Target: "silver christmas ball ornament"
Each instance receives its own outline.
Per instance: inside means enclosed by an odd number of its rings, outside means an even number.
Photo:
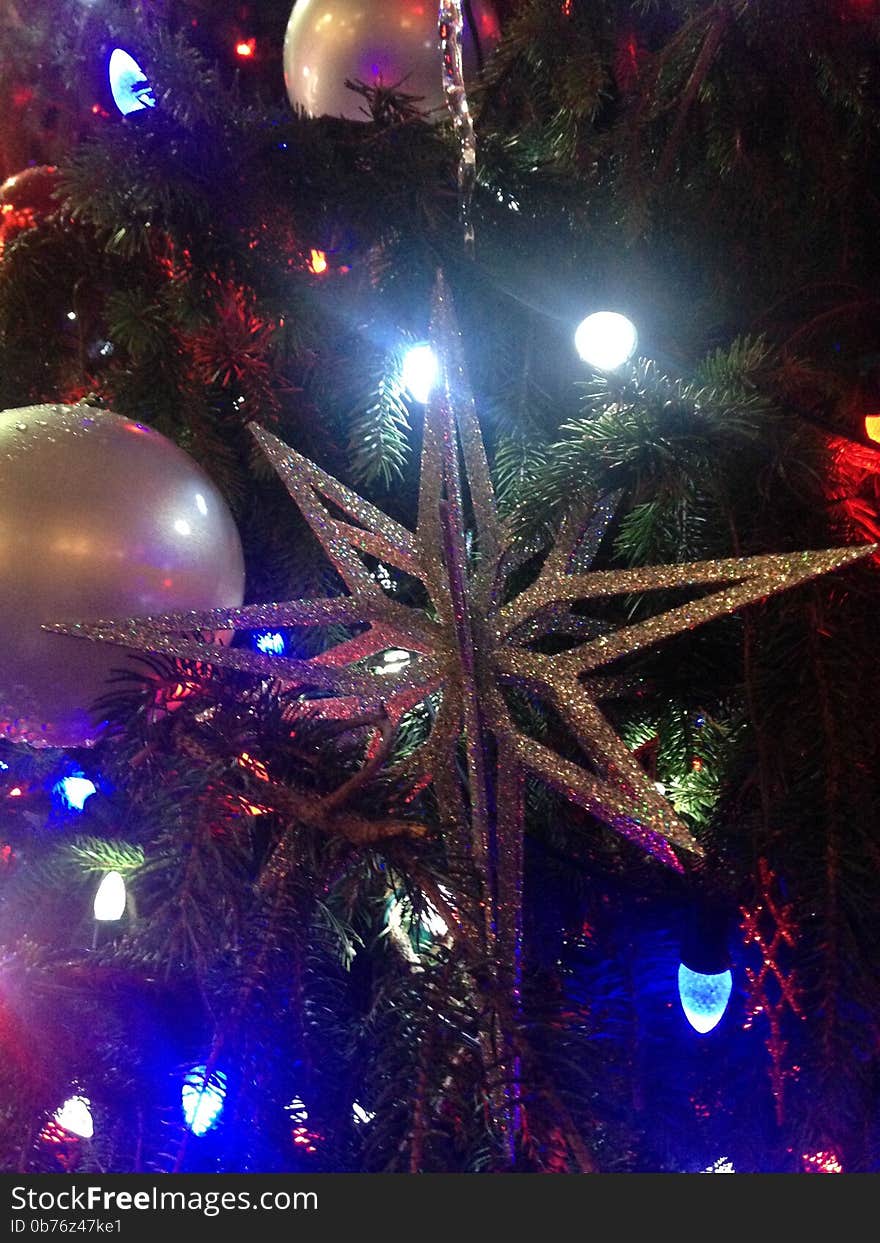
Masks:
[[[283,54],[285,84],[291,104],[313,116],[335,116],[364,121],[368,119],[364,97],[345,87],[346,80],[398,88],[401,93],[422,98],[418,107],[436,119],[446,117],[438,29],[438,4],[422,0],[296,0],[286,31]],[[486,59],[500,39],[499,22],[489,0],[472,0],[473,28],[466,19],[463,48],[465,78],[475,78],[482,58]]]
[[[0,738],[39,745],[76,746],[91,744],[101,729],[92,712],[93,702],[111,690],[110,671],[131,665],[123,649],[46,632],[43,623],[116,619],[194,609],[238,606],[243,600],[244,568],[240,539],[232,516],[216,486],[190,457],[159,432],[109,412],[85,406],[42,405],[0,412]]]

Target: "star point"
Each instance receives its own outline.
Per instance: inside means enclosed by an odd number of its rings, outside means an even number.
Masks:
[[[390,771],[420,787],[433,779],[443,822],[483,868],[492,850],[500,876],[496,917],[512,918],[521,867],[522,823],[489,793],[530,773],[669,865],[681,869],[675,849],[701,854],[701,847],[602,713],[588,677],[613,661],[871,554],[878,545],[597,571],[590,568],[613,515],[616,498],[600,498],[594,512],[575,512],[563,525],[532,584],[504,604],[505,586],[518,555],[495,505],[489,470],[448,292],[441,282],[435,295],[433,333],[441,380],[426,409],[416,528],[409,530],[260,426],[250,428],[345,585],[346,595],[142,618],[48,625],[50,631],[191,659],[271,678],[301,692],[319,710],[344,717],[381,704],[394,724],[426,697],[440,694],[440,708],[428,739]],[[276,656],[206,640],[203,631],[327,625],[364,626],[363,632],[310,659]],[[598,599],[632,592],[713,587],[707,595],[608,633],[571,607]],[[504,695],[511,684],[543,697],[563,719],[584,756],[582,765],[521,732]],[[367,567],[365,554],[424,585],[430,608],[410,607],[386,592]],[[391,647],[408,651],[416,657],[393,675],[365,669],[364,661]],[[468,799],[457,789],[455,752],[464,735],[468,753]],[[563,634],[576,642],[555,656],[533,650],[534,641]],[[479,556],[472,560],[465,536],[466,494],[470,501]],[[498,771],[487,769],[486,736],[495,736]]]

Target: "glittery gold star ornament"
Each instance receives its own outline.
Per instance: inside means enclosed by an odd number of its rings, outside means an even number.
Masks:
[[[673,848],[700,854],[700,847],[598,707],[609,682],[597,672],[621,657],[867,555],[873,546],[593,572],[589,568],[613,514],[610,502],[566,521],[531,586],[508,599],[508,579],[525,560],[498,513],[449,293],[440,277],[435,292],[431,335],[441,374],[425,413],[417,525],[411,532],[258,426],[254,434],[340,575],[348,595],[133,619],[50,625],[52,631],[210,663],[278,680],[307,696],[325,714],[345,717],[383,708],[393,723],[429,697],[438,705],[428,739],[388,772],[416,788],[433,783],[451,854],[469,859],[482,887],[472,902],[455,899],[467,935],[475,935],[513,987],[517,988],[521,919],[523,777],[530,772],[670,866],[682,869]],[[200,631],[333,624],[365,628],[363,632],[306,661],[207,642]],[[611,633],[597,633],[572,605],[625,593],[715,585],[717,591]],[[514,720],[503,691],[512,685],[538,697],[555,710],[581,749],[586,763],[577,763],[521,732]],[[423,584],[428,606],[410,608],[384,589],[363,559],[364,554]],[[370,667],[369,661],[392,647],[411,653],[410,663],[390,674]],[[554,656],[534,649],[536,642],[565,635],[573,645]],[[459,780],[456,754],[463,737],[467,755],[467,787]]]

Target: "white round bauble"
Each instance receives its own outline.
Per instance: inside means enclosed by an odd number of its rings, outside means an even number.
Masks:
[[[0,412],[0,738],[46,746],[81,746],[93,742],[99,730],[90,712],[94,701],[111,690],[110,671],[130,666],[125,649],[45,632],[43,623],[119,619],[189,610],[239,606],[243,600],[244,566],[240,540],[232,515],[214,483],[188,455],[160,433],[109,412],[85,406],[41,405]]]

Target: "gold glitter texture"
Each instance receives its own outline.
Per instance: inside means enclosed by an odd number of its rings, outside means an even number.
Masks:
[[[432,779],[451,848],[469,855],[483,881],[481,935],[509,948],[518,942],[522,855],[522,777],[530,772],[667,864],[681,869],[673,847],[700,853],[700,847],[598,707],[612,680],[591,676],[610,662],[870,554],[875,545],[597,572],[588,571],[611,517],[615,498],[608,498],[591,513],[574,514],[563,526],[534,582],[511,600],[504,596],[510,573],[531,551],[516,547],[498,512],[449,294],[440,276],[435,293],[431,335],[441,376],[426,409],[416,530],[408,530],[263,429],[254,426],[254,434],[344,582],[348,595],[133,619],[53,624],[52,631],[197,660],[274,679],[317,699],[316,706],[341,716],[383,707],[393,722],[431,694],[440,700],[429,738],[391,772],[419,789]],[[280,657],[206,641],[200,632],[331,623],[364,625],[366,632],[308,660]],[[619,594],[691,587],[716,587],[709,594],[608,634],[571,610],[571,605]],[[541,696],[563,719],[592,768],[566,758],[517,729],[502,693],[507,684]],[[363,561],[364,553],[423,583],[429,607],[411,608],[388,595]],[[410,663],[390,674],[365,668],[363,662],[392,647],[410,652]],[[553,656],[532,650],[534,641],[559,634],[575,638],[576,646]],[[454,752],[463,736],[468,750],[468,791],[460,788]]]

